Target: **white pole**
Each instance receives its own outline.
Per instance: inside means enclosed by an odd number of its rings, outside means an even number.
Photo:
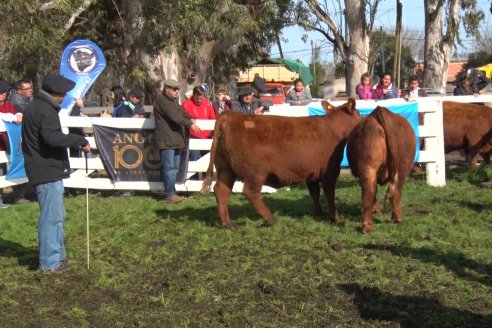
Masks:
[[[89,229],[89,196],[88,175],[88,160],[87,153],[84,152],[85,158],[85,165],[86,173],[85,177],[86,181],[86,243],[87,263],[87,270],[89,270],[90,266],[90,258]]]

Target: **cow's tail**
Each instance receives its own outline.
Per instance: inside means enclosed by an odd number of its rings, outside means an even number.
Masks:
[[[393,114],[388,109],[379,106],[374,110],[373,115],[374,117],[383,129],[388,152],[387,159],[387,164],[389,176],[389,184],[387,194],[393,194],[395,190],[396,186],[399,182],[399,176],[398,141],[398,130],[395,126],[391,126],[389,119],[389,116]]]
[[[219,140],[218,141],[220,130],[224,115],[220,115],[217,119],[214,128],[212,145],[210,153],[210,159],[208,168],[202,184],[202,187],[200,193],[203,194],[208,194],[210,190],[211,185],[213,176],[213,169],[215,161],[217,148]]]

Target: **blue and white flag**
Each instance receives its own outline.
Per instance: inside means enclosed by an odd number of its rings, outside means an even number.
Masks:
[[[22,128],[22,124],[3,122],[8,136],[10,147],[9,162],[10,164],[6,175],[6,179],[14,179],[25,178],[26,174],[24,166],[24,158],[21,145]]]
[[[77,99],[83,98],[86,93],[106,66],[106,61],[102,50],[94,43],[88,40],[76,40],[68,45],[65,49],[62,55],[60,67],[60,74],[76,83],[76,87],[67,93],[61,105],[61,114],[69,114],[71,111]]]
[[[420,153],[420,143],[418,127],[419,127],[418,110],[418,102],[407,102],[400,104],[391,104],[384,106],[392,112],[400,115],[407,119],[412,127],[414,131],[416,138],[416,152],[414,162],[418,162],[419,157]],[[308,107],[309,115],[311,116],[320,115],[324,115],[326,114],[325,110],[321,107]],[[366,116],[370,114],[375,108],[357,108],[361,116]],[[345,167],[349,166],[346,154],[346,147],[345,147],[343,160],[341,166]]]

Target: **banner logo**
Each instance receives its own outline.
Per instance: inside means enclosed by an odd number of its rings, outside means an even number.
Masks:
[[[160,166],[160,150],[155,146],[154,130],[146,130],[122,129],[93,125],[96,144],[100,152],[101,159],[106,171],[113,183],[121,181],[162,181]]]
[[[73,71],[78,74],[85,74],[91,72],[95,67],[97,63],[97,59],[95,51],[91,48],[87,47],[81,47],[71,52],[72,53],[69,58],[69,65],[72,70]]]

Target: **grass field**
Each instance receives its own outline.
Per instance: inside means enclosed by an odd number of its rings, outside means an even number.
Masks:
[[[230,202],[231,217],[238,227],[235,232],[220,228],[214,197],[194,195],[178,205],[165,204],[158,195],[149,194],[126,198],[102,195],[93,191],[90,195],[91,242],[91,269],[86,270],[85,233],[85,195],[66,198],[67,216],[65,225],[71,270],[58,276],[37,271],[37,231],[38,204],[34,203],[9,207],[0,214],[0,327],[492,327],[492,190],[478,187],[479,182],[492,176],[492,168],[471,171],[455,170],[448,174],[447,186],[440,188],[427,187],[424,175],[412,178],[405,186],[403,201],[403,224],[391,224],[389,209],[375,216],[375,232],[369,235],[360,234],[361,219],[360,190],[355,179],[348,175],[340,176],[336,198],[342,222],[335,226],[326,219],[311,217],[311,202],[305,186],[296,186],[263,197],[276,216],[276,225],[267,228],[242,195],[235,195]],[[382,188],[379,193],[381,200],[385,193]]]

